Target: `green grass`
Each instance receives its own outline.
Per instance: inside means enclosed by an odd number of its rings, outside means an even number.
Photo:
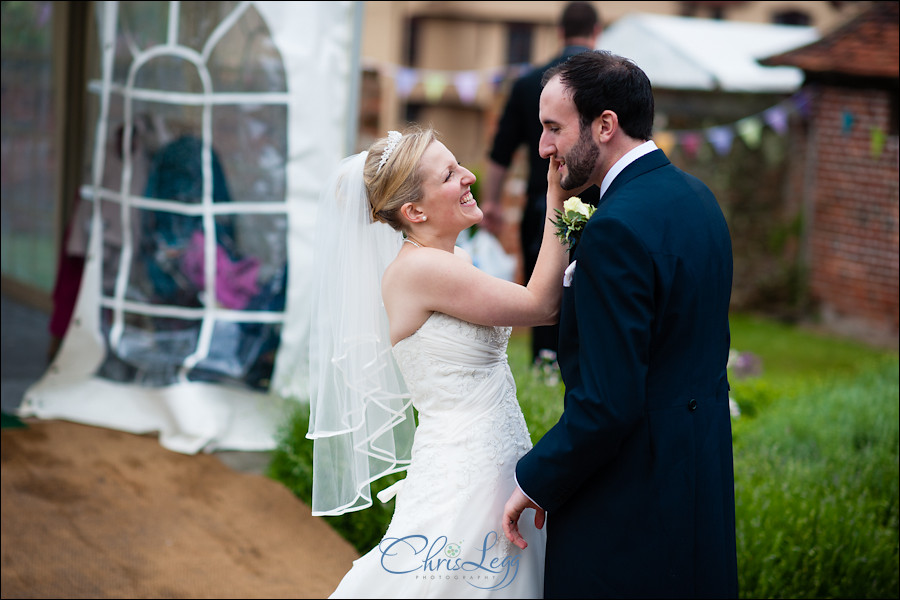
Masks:
[[[761,372],[743,379],[732,372],[732,394],[742,413],[734,422],[736,505],[740,594],[744,598],[898,598],[898,493],[900,466],[898,459],[898,359],[896,350],[887,351],[749,315],[732,315],[732,349],[759,357]],[[533,441],[539,439],[558,419],[562,409],[563,384],[548,386],[530,367],[527,330],[516,330],[509,344],[509,359],[517,384],[518,395]],[[311,442],[305,439],[308,412],[301,408],[283,432],[268,473],[309,504],[311,496]],[[388,526],[394,502],[383,505],[376,500],[373,508],[325,519],[362,553],[375,546]],[[397,479],[393,476],[373,487],[373,495]]]
[[[889,353],[860,343],[835,337],[756,316],[739,314],[730,316],[733,349],[752,352],[762,358],[765,379],[777,382],[794,379],[817,379],[827,375],[854,373],[871,361]]]
[[[852,376],[837,377],[810,390],[772,404],[751,423],[735,429],[735,477],[740,596],[750,598],[898,598],[898,414],[898,363],[895,356]]]

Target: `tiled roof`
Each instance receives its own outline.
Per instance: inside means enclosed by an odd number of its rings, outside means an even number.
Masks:
[[[796,66],[807,72],[841,74],[866,77],[898,78],[900,74],[900,29],[898,23],[900,2],[893,1],[874,2],[871,8],[818,41],[794,50],[759,60],[761,64],[769,66]]]

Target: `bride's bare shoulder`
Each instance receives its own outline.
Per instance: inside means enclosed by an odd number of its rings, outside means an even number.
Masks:
[[[473,262],[471,257],[469,253],[463,248],[459,246],[455,246],[454,251],[454,255],[464,260],[470,264]]]

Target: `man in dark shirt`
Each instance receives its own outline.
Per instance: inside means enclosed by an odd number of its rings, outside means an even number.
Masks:
[[[539,101],[542,88],[541,81],[544,72],[571,56],[594,48],[602,27],[598,13],[591,2],[571,2],[565,7],[560,19],[560,33],[563,44],[562,52],[546,64],[533,69],[514,82],[498,126],[489,156],[486,184],[482,189],[481,207],[484,212],[483,227],[498,236],[504,222],[501,204],[502,191],[514,153],[523,144],[527,145],[529,169],[525,204],[519,230],[523,259],[523,272],[526,283],[531,276],[540,248],[545,218],[548,160],[540,157],[538,149],[542,128],[539,118]],[[532,360],[538,365],[549,363],[555,367],[559,330],[557,325],[534,327],[531,333]],[[600,191],[595,185],[581,194],[583,201],[596,205]]]

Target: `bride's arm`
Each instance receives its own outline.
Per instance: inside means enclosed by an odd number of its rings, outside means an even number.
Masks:
[[[561,298],[563,273],[568,263],[567,249],[555,236],[553,225],[547,223],[544,229],[542,245],[532,277],[525,286],[488,275],[459,256],[426,247],[403,258],[403,269],[393,269],[390,286],[385,291],[385,303],[392,305],[388,313],[417,314],[442,312],[470,322],[489,325],[526,326],[549,325],[557,322]],[[561,209],[563,200],[569,194],[559,187],[559,163],[551,158],[548,180],[547,219],[555,217],[554,209]]]
[[[548,169],[547,180],[546,210],[541,247],[530,279],[527,283],[527,288],[549,306],[555,307],[558,311],[561,302],[563,273],[568,263],[568,253],[565,245],[557,237],[551,220],[557,218],[556,210],[562,210],[564,201],[570,195],[560,187],[560,164],[556,159],[551,157]],[[558,317],[557,312],[550,324],[555,323]]]

